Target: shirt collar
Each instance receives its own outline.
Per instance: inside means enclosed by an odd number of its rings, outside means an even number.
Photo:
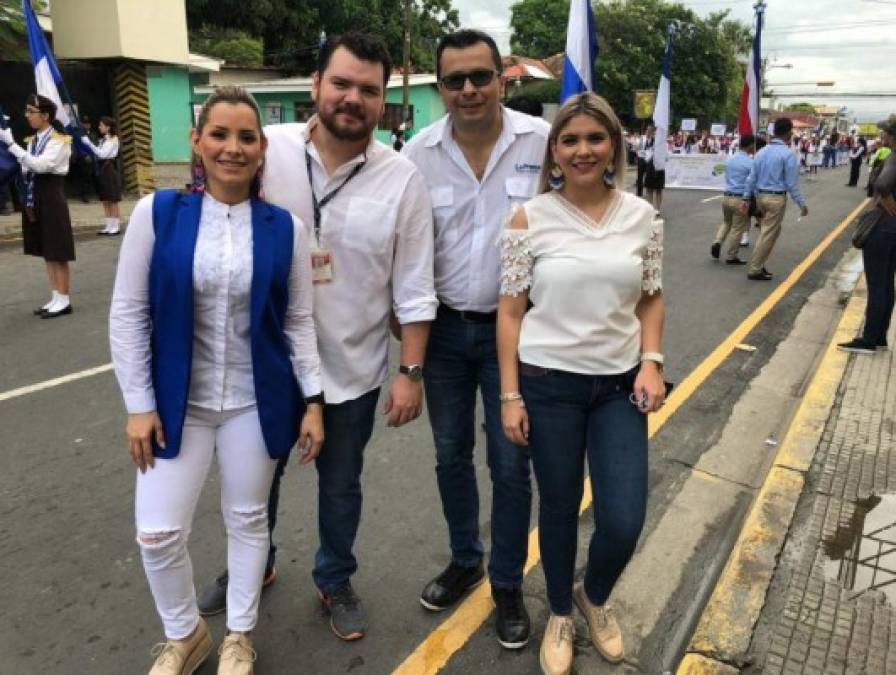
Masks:
[[[783,141],[784,140],[782,140],[778,138],[774,138],[768,143],[770,144],[785,145]]]
[[[503,122],[501,135],[498,142],[505,138],[508,142],[514,139],[509,137],[533,132],[535,128],[528,115],[522,114],[513,114],[502,104],[500,108]],[[448,114],[436,123],[435,133],[426,141],[427,147],[431,147],[449,142],[452,138],[451,114]]]
[[[249,216],[251,212],[251,201],[248,199],[233,205],[226,204],[216,199],[206,190],[203,194],[203,200],[202,207],[203,211],[213,215],[240,217]]]

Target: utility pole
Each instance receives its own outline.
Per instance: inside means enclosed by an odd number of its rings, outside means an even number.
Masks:
[[[403,52],[403,82],[402,105],[402,123],[406,122],[409,117],[409,80],[410,58],[411,32],[412,14],[413,0],[404,0],[404,29]]]

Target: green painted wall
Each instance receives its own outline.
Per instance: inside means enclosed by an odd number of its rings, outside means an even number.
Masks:
[[[189,75],[186,68],[164,66],[160,67],[153,66],[147,68],[147,82],[149,97],[153,160],[157,162],[185,162],[190,160],[190,152],[188,138],[189,131],[192,126],[192,89]]]
[[[411,86],[409,103],[414,107],[414,126],[411,135],[443,116],[445,111],[442,102],[434,85]],[[311,104],[310,92],[285,92],[281,93],[258,93],[254,95],[261,109],[263,120],[265,124],[274,122],[269,116],[270,106],[280,106],[282,122],[295,122],[295,103]],[[402,100],[402,89],[388,89],[386,103],[400,104]],[[390,143],[391,130],[378,130],[375,133],[376,138],[386,144]],[[192,103],[201,104],[205,99],[207,94],[192,94]]]

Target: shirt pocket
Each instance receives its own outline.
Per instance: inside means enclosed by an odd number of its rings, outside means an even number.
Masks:
[[[507,195],[509,210],[510,212],[514,211],[520,206],[532,198],[535,186],[535,179],[530,177],[512,177],[505,180],[505,190]]]
[[[454,197],[454,190],[452,186],[438,186],[430,188],[430,198],[432,206],[435,229],[435,237],[438,242],[445,242],[457,240],[458,235],[457,223],[453,222],[453,217],[455,212]]]
[[[394,238],[396,214],[395,207],[388,203],[372,199],[360,197],[353,197],[348,205],[346,219],[342,229],[341,243],[348,248],[375,255],[382,255],[390,250]]]

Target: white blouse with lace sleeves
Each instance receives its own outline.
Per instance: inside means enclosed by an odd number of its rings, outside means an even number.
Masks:
[[[642,269],[642,291],[650,295],[662,291],[662,267],[663,245],[663,220],[655,219],[652,224],[651,235],[643,258]]]
[[[532,286],[532,277],[533,257],[531,245],[531,235],[527,229],[503,229],[501,243],[500,295],[515,297],[526,291]]]

